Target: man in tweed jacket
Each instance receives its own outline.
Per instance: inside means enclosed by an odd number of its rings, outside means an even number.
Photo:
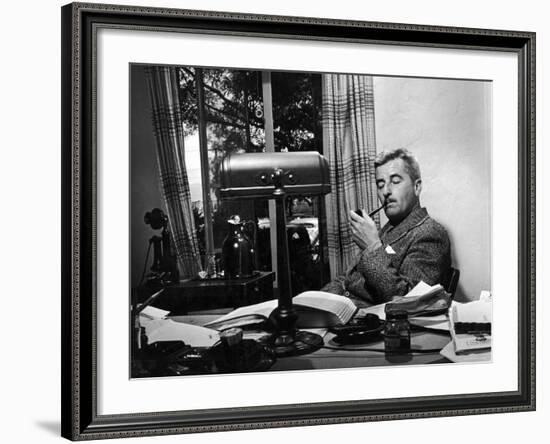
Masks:
[[[445,285],[450,274],[451,262],[450,243],[446,230],[429,216],[425,208],[421,208],[419,200],[422,184],[418,163],[412,154],[403,148],[392,151],[380,153],[375,162],[378,199],[385,205],[384,210],[389,222],[378,232],[375,222],[363,212],[363,218],[354,212],[350,212],[350,220],[353,240],[362,250],[355,263],[344,275],[340,276],[325,286],[322,290],[350,297],[359,306],[367,306],[388,301],[394,296],[403,296],[421,280],[431,285],[439,283]]]

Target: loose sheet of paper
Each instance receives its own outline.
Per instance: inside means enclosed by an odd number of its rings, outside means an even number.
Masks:
[[[148,322],[145,326],[147,338],[149,343],[164,341],[182,341],[186,344],[195,347],[210,347],[219,341],[219,333],[215,330],[190,324],[179,322],[175,322],[169,319],[159,319]]]
[[[440,352],[441,355],[453,362],[470,362],[491,361],[492,358],[491,349],[477,350],[472,351],[468,353],[456,354],[455,349],[453,341],[450,341]]]

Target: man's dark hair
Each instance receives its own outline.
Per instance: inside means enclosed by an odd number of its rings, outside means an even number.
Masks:
[[[384,151],[378,154],[375,160],[374,164],[375,168],[383,165],[392,160],[398,159],[402,159],[404,162],[406,170],[413,182],[421,178],[420,170],[418,162],[414,156],[411,152],[404,148],[399,148],[389,151]]]

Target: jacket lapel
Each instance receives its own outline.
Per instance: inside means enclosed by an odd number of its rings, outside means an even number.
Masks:
[[[418,206],[400,223],[395,226],[392,225],[388,222],[381,230],[381,239],[384,244],[390,245],[396,242],[409,232],[412,229],[425,222],[429,216],[426,209]]]

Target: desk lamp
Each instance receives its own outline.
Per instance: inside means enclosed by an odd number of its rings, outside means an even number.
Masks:
[[[293,305],[290,275],[288,241],[286,231],[285,197],[292,195],[325,195],[331,191],[328,164],[327,160],[317,152],[292,152],[290,153],[254,153],[230,154],[223,161],[220,172],[220,195],[222,199],[274,199],[276,203],[276,228],[279,251],[277,257],[277,276],[279,291],[278,306],[269,317],[275,328],[273,347],[277,356],[288,356],[309,353],[323,346],[323,339],[318,335],[296,329],[297,313]]]

